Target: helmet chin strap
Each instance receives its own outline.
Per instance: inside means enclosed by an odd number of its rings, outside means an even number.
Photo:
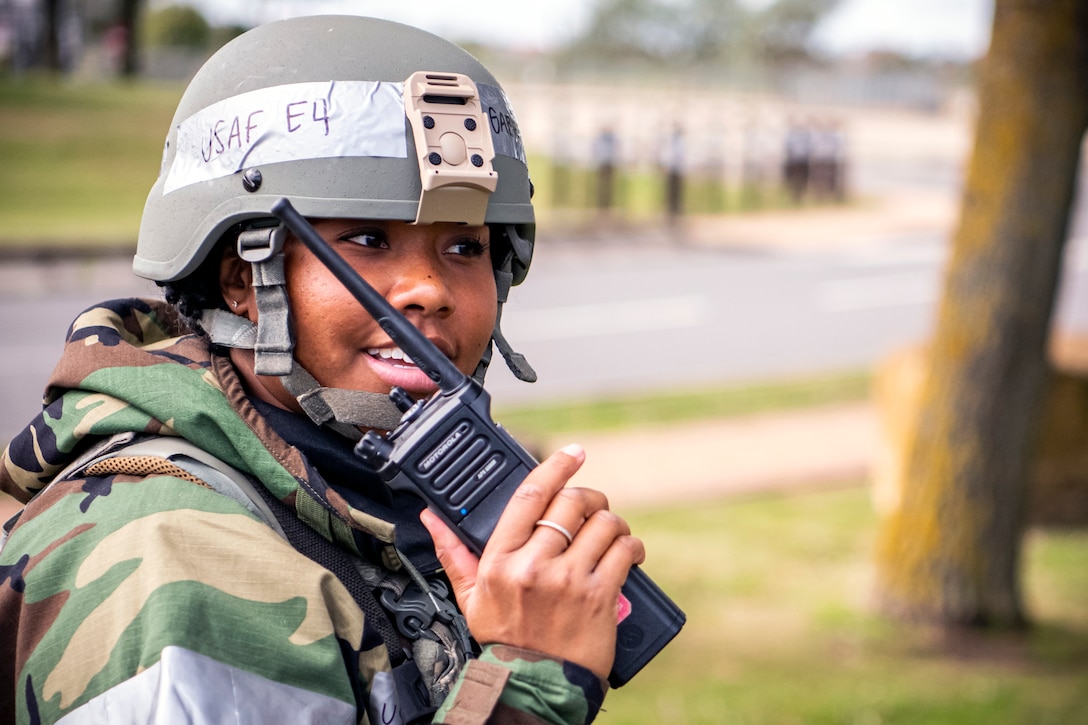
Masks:
[[[238,255],[251,263],[258,316],[257,324],[223,309],[205,309],[200,322],[213,343],[234,348],[254,350],[254,373],[277,376],[289,394],[293,396],[310,419],[319,426],[324,425],[353,440],[361,438],[360,428],[391,430],[399,423],[402,413],[387,395],[365,391],[324,387],[293,358],[294,339],[282,252],[284,226],[252,228],[241,233],[238,240]],[[513,282],[512,264],[515,252],[512,248],[495,271],[498,301],[496,319],[491,340],[473,376],[481,385],[492,354],[492,345],[498,348],[513,374],[523,381],[535,382],[537,375],[523,355],[514,352],[500,330],[501,314]]]
[[[390,430],[398,424],[402,414],[388,395],[364,391],[324,387],[307,371],[295,360],[287,374],[276,373],[284,387],[298,402],[305,413],[316,425],[325,426],[354,441],[361,437],[360,427],[386,430]],[[262,375],[261,357],[265,354],[257,346],[263,324],[255,325],[247,319],[221,309],[208,309],[203,312],[201,323],[213,343],[233,348],[253,349],[255,353],[255,372]]]
[[[512,249],[507,252],[501,265],[494,270],[498,301],[495,323],[490,341],[472,377],[482,384],[493,353],[493,345],[498,348],[511,372],[520,380],[531,383],[537,381],[537,375],[523,354],[515,352],[501,331],[501,321],[503,306],[507,302],[514,276],[512,270],[515,251]]]

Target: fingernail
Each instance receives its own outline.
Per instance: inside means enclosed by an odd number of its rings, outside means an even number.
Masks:
[[[573,443],[565,446],[561,449],[562,452],[574,458],[579,458],[584,457],[585,453],[583,447],[579,444]]]

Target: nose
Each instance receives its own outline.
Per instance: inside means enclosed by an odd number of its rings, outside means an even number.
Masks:
[[[419,315],[444,317],[453,312],[454,299],[444,274],[440,260],[436,258],[436,254],[425,245],[414,245],[415,249],[406,255],[398,269],[397,279],[390,290],[387,298],[394,307],[409,317],[414,313]]]

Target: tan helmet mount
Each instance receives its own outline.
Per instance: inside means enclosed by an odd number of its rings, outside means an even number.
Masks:
[[[495,155],[489,126],[475,82],[465,74],[420,71],[412,74],[404,83],[405,113],[413,133],[422,188],[415,223],[423,224],[441,221],[480,225],[484,223],[489,197],[497,188],[498,176],[492,164]]]

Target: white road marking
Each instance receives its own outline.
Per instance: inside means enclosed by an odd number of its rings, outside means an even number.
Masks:
[[[832,312],[847,312],[901,306],[918,306],[936,303],[940,297],[944,262],[949,250],[934,246],[894,252],[875,250],[870,254],[854,255],[843,262],[843,266],[902,266],[933,263],[931,270],[877,275],[828,281],[820,285],[818,297],[822,309]],[[1088,271],[1088,238],[1081,237],[1068,240],[1065,256],[1066,274],[1081,274]]]
[[[818,291],[818,298],[822,309],[833,312],[847,312],[901,306],[916,306],[936,303],[940,294],[940,275],[935,272],[913,272],[827,281],[822,284]]]
[[[707,295],[686,295],[684,296],[620,301],[540,309],[511,309],[503,314],[503,326],[508,328],[519,343],[601,336],[699,327],[710,321],[711,302]]]
[[[887,267],[925,265],[942,266],[950,253],[950,247],[944,242],[926,242],[907,246],[888,246],[868,248],[843,255],[839,265],[846,267]]]

